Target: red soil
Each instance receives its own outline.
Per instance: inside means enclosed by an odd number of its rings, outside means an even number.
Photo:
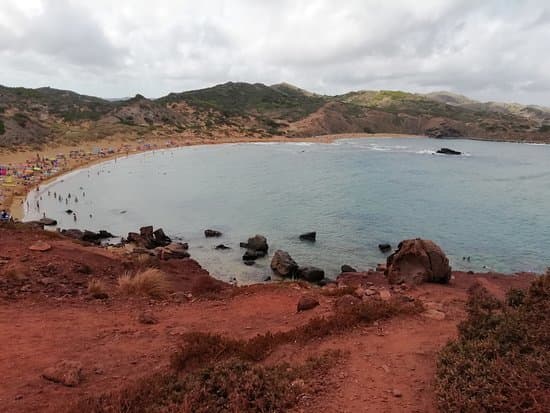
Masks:
[[[0,230],[0,374],[3,384],[0,388],[0,410],[7,412],[58,412],[80,398],[118,389],[142,376],[166,367],[171,353],[179,343],[183,333],[194,331],[216,332],[234,338],[248,338],[260,333],[286,330],[302,325],[314,316],[332,314],[334,298],[323,295],[318,287],[289,283],[232,288],[215,281],[193,260],[179,260],[163,266],[176,292],[191,293],[190,299],[183,299],[181,294],[164,301],[125,298],[113,293],[108,300],[91,300],[86,293],[87,278],[102,278],[114,292],[117,277],[130,265],[126,259],[103,248],[87,246],[39,231]],[[326,349],[341,349],[349,352],[349,358],[335,369],[328,379],[324,393],[310,399],[304,398],[296,408],[295,412],[436,412],[432,387],[437,353],[444,344],[455,336],[457,323],[465,317],[464,305],[468,287],[478,280],[491,292],[502,297],[510,287],[527,287],[532,276],[471,275],[456,272],[449,286],[425,284],[405,292],[410,295],[445,313],[445,319],[437,320],[420,315],[399,317],[299,347],[291,343],[278,349],[266,362],[301,361]],[[44,380],[40,374],[61,359],[80,361],[84,369],[84,380],[78,387],[67,387]],[[317,296],[321,305],[310,311],[296,313],[296,303],[304,292]],[[145,309],[152,311],[159,321],[157,325],[139,324],[138,316]],[[28,246],[40,238],[53,246],[46,252],[29,251]],[[386,285],[382,276],[364,275],[377,287]],[[203,298],[203,294],[222,288],[215,299]],[[91,274],[82,273],[82,267],[90,266]]]

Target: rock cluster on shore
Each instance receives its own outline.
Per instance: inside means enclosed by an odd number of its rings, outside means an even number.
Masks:
[[[274,254],[270,266],[275,273],[284,278],[296,278],[311,282],[319,282],[324,279],[325,275],[324,270],[313,266],[301,267],[294,261],[288,252],[281,250],[277,250]]]
[[[140,227],[140,233],[130,232],[128,235],[126,242],[134,244],[137,248],[133,252],[144,252],[151,251],[151,254],[156,256],[163,260],[174,259],[181,259],[191,257],[188,251],[188,244],[186,243],[173,242],[164,232],[162,228],[154,230],[153,226]]]

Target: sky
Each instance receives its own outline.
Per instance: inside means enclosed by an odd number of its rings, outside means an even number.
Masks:
[[[317,93],[338,94],[354,90],[390,89],[424,93],[443,90],[464,94],[475,99],[550,105],[550,1],[546,0],[279,0],[154,0],[0,0],[0,85],[37,87],[48,86],[109,98],[132,96],[139,93],[152,98],[175,92],[206,87],[229,81],[261,82],[267,84],[287,82]]]

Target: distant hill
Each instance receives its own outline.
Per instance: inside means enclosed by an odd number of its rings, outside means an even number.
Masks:
[[[482,139],[539,142],[550,142],[550,109],[539,106],[477,101],[449,92],[418,94],[399,91],[357,91],[335,96],[318,95],[286,83],[271,85],[229,82],[204,89],[172,93],[158,99],[148,99],[140,95],[122,99],[104,99],[46,87],[37,89],[0,87],[0,146],[15,148],[24,146],[38,148],[51,142],[77,144],[82,141],[102,139],[121,134],[131,137],[164,136],[190,136],[214,138],[224,136],[268,137],[273,136],[301,137],[316,135],[344,133],[398,133],[426,135],[436,137],[450,136]]]

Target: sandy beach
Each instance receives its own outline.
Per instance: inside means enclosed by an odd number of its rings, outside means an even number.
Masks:
[[[0,204],[2,209],[8,210],[14,219],[20,220],[24,218],[23,203],[28,193],[39,185],[46,184],[70,172],[113,159],[154,150],[199,145],[209,145],[235,143],[273,142],[309,142],[330,143],[340,139],[353,138],[402,138],[409,137],[413,135],[378,133],[374,134],[358,133],[347,133],[315,136],[302,138],[290,138],[283,136],[277,136],[269,138],[256,138],[232,136],[228,137],[204,138],[194,136],[154,137],[139,142],[122,136],[98,141],[90,141],[78,146],[68,145],[53,145],[38,151],[34,150],[6,151],[0,152],[0,165],[18,165],[37,158],[53,158],[60,154],[65,156],[64,164],[58,167],[56,172],[45,176],[41,174],[37,175],[32,183],[27,182],[17,179],[11,187],[4,186],[0,188],[0,192],[4,197]],[[113,148],[115,152],[102,151],[96,154],[92,152],[98,148]],[[87,154],[76,157],[68,157],[72,150]]]

